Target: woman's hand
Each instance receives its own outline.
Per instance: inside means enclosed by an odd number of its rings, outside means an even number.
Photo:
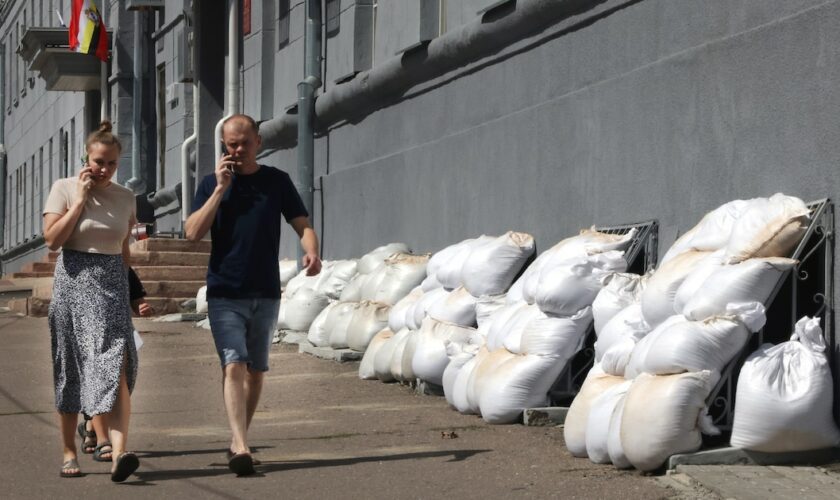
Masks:
[[[86,202],[90,195],[90,191],[94,184],[94,181],[91,167],[85,167],[80,171],[77,184],[76,195],[78,201],[83,203]]]

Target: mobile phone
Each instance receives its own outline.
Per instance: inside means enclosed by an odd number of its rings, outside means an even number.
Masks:
[[[220,141],[221,147],[221,157],[228,155],[227,148],[224,142],[225,141]],[[227,170],[233,174],[234,172],[233,168],[229,165],[225,168],[227,168]]]

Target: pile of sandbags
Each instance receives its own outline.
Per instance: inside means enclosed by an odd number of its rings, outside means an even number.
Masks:
[[[279,262],[280,280],[282,289],[285,289],[289,281],[300,272],[298,261],[293,259],[281,259]]]
[[[731,444],[735,447],[762,452],[793,452],[835,447],[840,443],[840,433],[832,416],[833,396],[833,383],[819,318],[804,317],[798,321],[790,341],[778,345],[764,344],[745,361],[738,378]]]
[[[486,339],[486,347],[470,360],[457,359],[462,365],[450,388],[448,384],[443,387],[451,404],[462,413],[478,413],[489,423],[510,423],[517,420],[525,408],[545,405],[549,391],[576,352],[581,348],[585,334],[592,323],[592,303],[606,282],[626,269],[623,251],[633,239],[634,232],[623,235],[612,235],[584,229],[578,236],[565,239],[539,256],[513,285],[505,298],[490,298],[477,302],[483,306],[475,308],[479,331]]]
[[[612,462],[618,467],[632,466],[645,471],[659,468],[671,454],[695,451],[701,446],[701,435],[718,433],[707,414],[706,401],[727,364],[742,351],[752,333],[763,327],[766,320],[764,306],[795,261],[787,258],[807,228],[808,211],[802,200],[778,194],[771,197],[730,202],[707,214],[698,224],[677,241],[665,255],[659,268],[650,277],[631,277],[615,286],[616,290],[601,290],[597,310],[596,368],[592,370],[567,415],[565,433],[570,452],[599,463]],[[777,410],[761,408],[745,428],[760,426],[760,418]],[[837,436],[823,429],[828,441]]]
[[[381,278],[377,272],[383,268],[387,259],[397,254],[410,254],[409,248],[404,243],[391,243],[379,247],[366,254],[360,258],[356,269],[357,273],[342,291],[338,299],[345,302],[358,302],[362,300],[362,291],[370,278],[379,278],[376,280],[381,282]]]
[[[305,269],[301,270],[296,276],[290,279],[286,285],[281,301],[278,319],[278,329],[304,332],[308,331],[315,318],[333,301],[337,299],[341,292],[356,273],[357,262],[353,260],[323,261],[321,272],[314,276],[307,276]]]

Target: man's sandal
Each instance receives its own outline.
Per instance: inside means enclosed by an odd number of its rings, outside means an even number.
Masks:
[[[111,473],[111,480],[114,482],[123,482],[133,473],[134,473],[139,466],[139,460],[135,454],[131,452],[124,452],[117,458],[116,463]]]
[[[60,470],[60,477],[64,478],[68,478],[79,477],[83,476],[78,462],[76,458],[73,458],[63,463]]]
[[[254,451],[252,450],[251,449],[252,461],[252,465],[257,466],[261,465],[261,461],[253,456]],[[233,451],[229,450],[227,450],[226,455],[227,460],[229,461],[236,455]]]
[[[110,442],[106,441],[96,446],[93,453],[93,460],[100,462],[109,462],[113,461],[112,456],[104,457],[101,455],[108,454],[112,454],[112,447]]]
[[[255,473],[253,459],[249,453],[240,453],[232,456],[228,463],[230,470],[238,476],[243,476],[250,475]]]
[[[86,424],[87,421],[84,421],[78,425],[77,430],[78,434],[82,439],[82,452],[86,454],[90,454],[94,453],[96,448],[97,438],[95,431],[87,431]]]

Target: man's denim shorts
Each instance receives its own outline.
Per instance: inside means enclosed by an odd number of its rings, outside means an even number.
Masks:
[[[240,362],[247,363],[249,369],[256,371],[268,371],[269,352],[278,319],[280,299],[241,299],[209,298],[208,303],[208,315],[212,333],[218,354],[223,367],[228,364]]]

